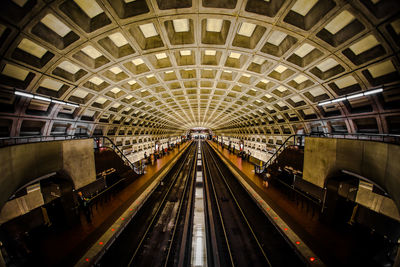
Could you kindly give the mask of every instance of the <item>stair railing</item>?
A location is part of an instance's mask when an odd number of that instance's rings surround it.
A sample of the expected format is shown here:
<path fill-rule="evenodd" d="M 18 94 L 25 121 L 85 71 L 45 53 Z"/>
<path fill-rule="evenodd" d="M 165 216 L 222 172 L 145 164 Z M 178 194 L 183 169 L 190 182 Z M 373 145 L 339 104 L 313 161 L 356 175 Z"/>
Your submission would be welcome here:
<path fill-rule="evenodd" d="M 327 138 L 350 139 L 355 140 L 374 141 L 395 144 L 400 144 L 400 135 L 392 134 L 384 134 L 362 133 L 312 133 L 308 134 L 297 134 L 289 136 L 284 142 L 284 143 L 279 146 L 275 153 L 271 156 L 269 160 L 261 166 L 255 166 L 255 173 L 261 174 L 261 173 L 265 172 L 268 167 L 275 162 L 282 151 L 290 144 L 287 142 L 293 139 L 293 142 L 294 145 L 304 146 L 305 137 L 316 137 Z M 295 138 L 301 138 L 300 141 Z"/>
<path fill-rule="evenodd" d="M 304 138 L 310 135 L 300 135 L 296 134 L 288 137 L 278 148 L 273 155 L 269 158 L 267 162 L 260 166 L 255 165 L 255 173 L 261 174 L 262 173 L 266 171 L 266 169 L 276 161 L 281 152 L 289 146 L 296 145 L 300 146 L 304 146 Z M 288 142 L 293 139 L 293 143 Z"/>
<path fill-rule="evenodd" d="M 140 175 L 144 173 L 145 164 L 137 165 L 136 165 L 130 161 L 118 147 L 109 137 L 105 136 L 99 136 L 97 137 L 93 137 L 95 144 L 98 148 L 102 147 L 106 147 L 111 149 L 123 160 L 126 165 L 133 169 L 135 173 Z"/>

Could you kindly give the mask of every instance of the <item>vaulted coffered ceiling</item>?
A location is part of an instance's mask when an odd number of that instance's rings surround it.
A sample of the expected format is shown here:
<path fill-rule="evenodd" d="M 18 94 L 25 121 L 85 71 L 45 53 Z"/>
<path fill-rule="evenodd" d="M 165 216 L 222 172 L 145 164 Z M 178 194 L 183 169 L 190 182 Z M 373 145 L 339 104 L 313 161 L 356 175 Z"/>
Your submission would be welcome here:
<path fill-rule="evenodd" d="M 377 121 L 379 132 L 388 132 L 387 118 L 399 115 L 399 58 L 400 30 L 399 3 L 394 0 L 360 0 L 356 1 L 326 0 L 243 0 L 196 1 L 154 0 L 71 0 L 67 1 L 23 0 L 4 0 L 2 4 L 0 29 L 1 49 L 0 82 L 2 89 L 1 116 L 5 118 L 23 118 L 81 122 L 96 125 L 108 124 L 135 125 L 179 131 L 198 126 L 219 130 L 239 129 L 244 127 L 269 125 L 293 132 L 308 122 L 319 121 L 342 121 L 372 118 Z M 80 104 L 77 108 L 38 100 L 18 97 L 5 90 L 14 88 L 57 99 Z M 384 86 L 384 93 L 341 101 L 322 106 L 317 105 L 322 101 L 360 92 Z"/>

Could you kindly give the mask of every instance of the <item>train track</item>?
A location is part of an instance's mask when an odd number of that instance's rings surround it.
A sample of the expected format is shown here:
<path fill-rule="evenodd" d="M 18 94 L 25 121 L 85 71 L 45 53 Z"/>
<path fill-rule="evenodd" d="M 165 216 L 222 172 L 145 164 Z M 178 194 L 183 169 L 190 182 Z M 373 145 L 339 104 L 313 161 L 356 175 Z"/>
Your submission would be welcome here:
<path fill-rule="evenodd" d="M 247 192 L 215 154 L 206 142 L 201 142 L 201 159 L 202 165 L 200 169 L 196 168 L 198 143 L 194 142 L 163 180 L 163 185 L 158 186 L 143 206 L 120 235 L 106 252 L 100 262 L 99 266 L 193 266 L 193 253 L 192 248 L 194 206 L 195 192 L 199 192 L 197 176 L 203 171 L 203 182 L 204 202 L 205 221 L 206 257 L 206 266 L 306 266 L 306 264 L 256 204 Z"/>
<path fill-rule="evenodd" d="M 189 252 L 184 251 L 189 247 L 190 225 L 190 217 L 186 215 L 190 210 L 192 206 L 194 177 L 196 158 L 196 150 L 197 144 L 194 142 L 183 157 L 178 163 L 163 180 L 163 185 L 158 186 L 157 188 L 129 224 L 104 255 L 100 262 L 99 266 L 176 266 L 179 264 L 183 265 Z"/>
<path fill-rule="evenodd" d="M 215 154 L 215 152 L 204 141 L 203 146 L 203 160 L 205 165 L 204 172 L 207 203 L 207 215 L 209 227 L 215 227 L 214 231 L 209 230 L 209 243 L 210 249 L 214 254 L 209 259 L 213 266 L 306 266 L 305 262 L 295 251 L 275 227 L 273 223 L 268 219 L 241 185 Z M 214 236 L 210 233 L 214 232 Z"/>

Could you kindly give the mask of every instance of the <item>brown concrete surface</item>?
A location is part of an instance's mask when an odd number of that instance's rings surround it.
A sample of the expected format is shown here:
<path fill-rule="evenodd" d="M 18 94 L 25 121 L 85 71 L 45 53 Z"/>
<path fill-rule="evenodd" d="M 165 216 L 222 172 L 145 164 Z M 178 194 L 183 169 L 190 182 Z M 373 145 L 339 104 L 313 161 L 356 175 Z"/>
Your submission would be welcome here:
<path fill-rule="evenodd" d="M 303 206 L 299 206 L 279 190 L 273 186 L 265 187 L 261 178 L 254 173 L 254 165 L 232 153 L 213 142 L 208 142 L 215 148 L 238 169 L 242 176 L 256 191 L 274 210 L 288 225 L 323 261 L 327 266 L 347 266 L 352 259 L 359 256 L 357 249 L 361 247 L 363 242 L 355 233 L 348 229 L 338 229 L 330 227 L 320 222 L 317 216 L 312 216 Z"/>
<path fill-rule="evenodd" d="M 48 142 L 41 142 L 11 146 L 0 148 L 0 157 L 4 163 L 0 165 L 0 173 L 2 174 L 0 178 L 0 206 L 1 208 L 11 195 L 20 188 L 35 179 L 53 172 L 62 171 L 66 173 L 74 182 L 75 188 L 79 188 L 95 180 L 96 175 L 95 171 L 93 149 L 93 139 L 84 139 L 82 140 L 72 140 Z"/>
<path fill-rule="evenodd" d="M 400 146 L 398 145 L 380 142 L 358 140 L 306 137 L 305 143 L 304 164 L 304 179 L 321 187 L 325 186 L 326 179 L 338 174 L 342 170 L 346 170 L 362 176 L 369 179 L 379 185 L 386 190 L 396 203 L 400 212 L 400 181 L 399 177 L 400 169 L 398 162 L 400 158 Z"/>
<path fill-rule="evenodd" d="M 104 203 L 93 209 L 93 215 L 91 224 L 87 222 L 84 215 L 81 213 L 81 224 L 61 232 L 53 233 L 49 233 L 36 245 L 40 247 L 41 255 L 37 256 L 45 260 L 44 265 L 64 265 L 69 266 L 75 263 L 79 258 L 103 233 L 122 213 L 147 187 L 157 176 L 160 171 L 170 163 L 172 159 L 177 156 L 179 152 L 188 147 L 190 143 L 188 142 L 181 145 L 180 149 L 176 148 L 168 154 L 154 162 L 154 164 L 146 166 L 146 173 L 138 177 L 127 186 L 115 194 L 110 201 Z"/>
<path fill-rule="evenodd" d="M 84 139 L 80 140 L 63 141 L 62 144 L 63 169 L 73 181 L 76 189 L 80 188 L 92 182 L 96 179 L 95 163 L 93 151 L 93 139 Z"/>

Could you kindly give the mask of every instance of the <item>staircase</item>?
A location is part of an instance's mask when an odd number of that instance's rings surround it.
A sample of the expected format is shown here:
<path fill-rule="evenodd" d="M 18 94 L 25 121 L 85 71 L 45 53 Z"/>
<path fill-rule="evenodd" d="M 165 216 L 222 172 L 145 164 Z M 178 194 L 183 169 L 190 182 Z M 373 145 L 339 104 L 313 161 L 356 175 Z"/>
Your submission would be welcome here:
<path fill-rule="evenodd" d="M 294 174 L 301 177 L 303 172 L 304 154 L 304 149 L 296 146 L 288 146 L 282 150 L 273 162 L 266 167 L 265 172 L 261 174 L 264 180 L 268 180 L 267 173 L 272 176 L 270 177 L 278 178 L 291 187 L 294 183 Z"/>
<path fill-rule="evenodd" d="M 131 170 L 131 168 L 125 164 L 121 157 L 118 155 L 111 149 L 107 147 L 108 148 L 102 148 L 96 151 L 95 152 L 95 163 L 96 173 L 99 173 L 105 171 L 109 169 L 114 168 L 119 175 L 121 175 Z"/>

